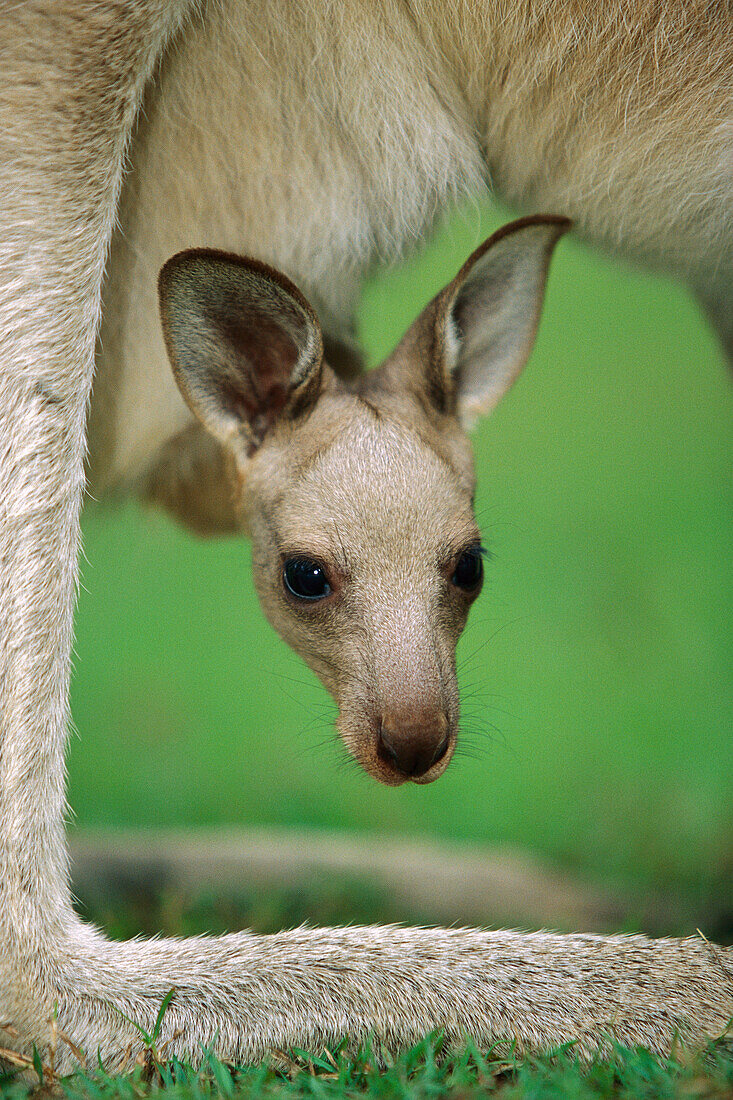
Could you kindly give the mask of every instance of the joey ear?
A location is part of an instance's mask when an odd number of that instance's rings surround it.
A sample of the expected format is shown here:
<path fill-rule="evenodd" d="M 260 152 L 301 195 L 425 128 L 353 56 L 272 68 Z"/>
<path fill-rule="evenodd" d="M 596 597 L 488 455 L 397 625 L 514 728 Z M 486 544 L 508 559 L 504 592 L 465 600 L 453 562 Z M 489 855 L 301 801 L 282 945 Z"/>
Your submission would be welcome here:
<path fill-rule="evenodd" d="M 537 331 L 551 255 L 559 238 L 571 227 L 571 221 L 565 217 L 537 215 L 509 223 L 496 232 L 470 256 L 451 283 L 428 306 L 415 325 L 430 330 L 428 361 L 420 384 L 439 411 L 455 413 L 465 428 L 471 428 L 479 417 L 491 411 L 518 376 L 530 355 Z"/>
<path fill-rule="evenodd" d="M 205 428 L 241 461 L 252 455 L 277 420 L 296 417 L 309 409 L 318 397 L 323 366 L 323 340 L 318 318 L 300 291 L 281 273 L 256 260 L 205 249 L 184 251 L 170 258 L 160 272 L 158 287 L 163 333 L 174 376 L 186 402 Z"/>

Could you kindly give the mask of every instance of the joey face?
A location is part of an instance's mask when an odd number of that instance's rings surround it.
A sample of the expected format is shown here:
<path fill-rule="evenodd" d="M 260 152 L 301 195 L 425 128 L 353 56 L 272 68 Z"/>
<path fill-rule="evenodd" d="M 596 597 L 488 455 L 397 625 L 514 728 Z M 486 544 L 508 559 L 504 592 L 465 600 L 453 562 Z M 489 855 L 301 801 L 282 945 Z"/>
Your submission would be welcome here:
<path fill-rule="evenodd" d="M 457 429 L 447 446 L 426 420 L 420 432 L 418 409 L 401 419 L 397 409 L 345 392 L 324 395 L 310 418 L 296 432 L 276 433 L 253 457 L 242 484 L 246 523 L 252 539 L 255 583 L 265 614 L 280 635 L 303 657 L 329 690 L 339 707 L 338 728 L 348 750 L 371 775 L 386 783 L 429 782 L 444 772 L 455 748 L 459 711 L 454 649 L 482 580 L 480 537 L 472 511 L 473 477 L 468 446 Z"/>
<path fill-rule="evenodd" d="M 164 333 L 175 377 L 191 410 L 224 449 L 244 525 L 252 539 L 255 583 L 266 617 L 323 681 L 339 705 L 338 729 L 347 748 L 370 774 L 384 783 L 429 782 L 445 771 L 456 745 L 459 711 L 454 649 L 482 580 L 480 537 L 473 514 L 474 473 L 465 427 L 494 406 L 521 371 L 534 341 L 551 252 L 569 223 L 558 217 L 535 217 L 510 224 L 483 244 L 416 320 L 389 359 L 377 371 L 341 381 L 324 361 L 324 344 L 318 320 L 305 298 L 284 275 L 254 260 L 203 250 L 178 254 L 161 271 L 160 292 Z"/>

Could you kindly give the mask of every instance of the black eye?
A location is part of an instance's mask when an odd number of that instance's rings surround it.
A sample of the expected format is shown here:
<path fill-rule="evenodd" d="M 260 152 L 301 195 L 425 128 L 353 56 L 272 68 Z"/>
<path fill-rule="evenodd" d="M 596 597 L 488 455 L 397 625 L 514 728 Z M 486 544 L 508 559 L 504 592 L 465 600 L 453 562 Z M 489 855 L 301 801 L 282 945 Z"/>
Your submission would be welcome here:
<path fill-rule="evenodd" d="M 324 568 L 316 561 L 306 558 L 295 558 L 285 561 L 283 569 L 283 578 L 284 584 L 288 591 L 298 599 L 312 601 L 322 599 L 329 595 L 332 590 L 327 580 Z"/>
<path fill-rule="evenodd" d="M 480 548 L 473 548 L 463 552 L 458 559 L 451 581 L 457 587 L 467 592 L 472 592 L 479 586 L 483 578 L 483 562 Z"/>

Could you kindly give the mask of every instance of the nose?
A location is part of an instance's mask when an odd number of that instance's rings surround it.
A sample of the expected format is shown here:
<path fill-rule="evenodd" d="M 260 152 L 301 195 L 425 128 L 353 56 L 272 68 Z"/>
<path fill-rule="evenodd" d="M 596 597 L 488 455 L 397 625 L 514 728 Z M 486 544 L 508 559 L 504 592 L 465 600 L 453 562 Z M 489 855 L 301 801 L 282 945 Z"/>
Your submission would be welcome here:
<path fill-rule="evenodd" d="M 449 723 L 446 714 L 440 710 L 402 715 L 385 714 L 381 721 L 378 735 L 377 754 L 382 763 L 401 780 L 420 778 L 447 755 L 449 744 Z"/>

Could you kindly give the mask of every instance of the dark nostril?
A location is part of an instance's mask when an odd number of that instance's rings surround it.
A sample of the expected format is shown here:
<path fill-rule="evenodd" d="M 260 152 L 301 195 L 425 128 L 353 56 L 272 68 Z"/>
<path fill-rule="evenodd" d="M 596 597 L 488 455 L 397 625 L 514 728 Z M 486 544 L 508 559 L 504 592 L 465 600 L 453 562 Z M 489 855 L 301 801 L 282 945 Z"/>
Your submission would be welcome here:
<path fill-rule="evenodd" d="M 437 747 L 430 763 L 431 767 L 442 759 L 445 755 L 448 749 L 449 743 L 449 736 L 446 734 L 442 742 Z"/>
<path fill-rule="evenodd" d="M 385 732 L 384 725 L 380 724 L 377 749 L 377 754 L 383 762 L 400 770 L 397 750 Z"/>
<path fill-rule="evenodd" d="M 404 731 L 388 730 L 381 722 L 377 743 L 377 754 L 383 763 L 406 778 L 417 778 L 423 775 L 446 755 L 449 745 L 449 736 L 447 731 L 436 745 L 430 736 L 411 737 Z"/>

